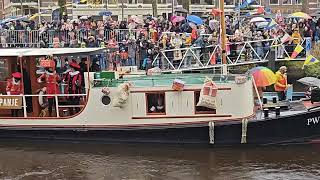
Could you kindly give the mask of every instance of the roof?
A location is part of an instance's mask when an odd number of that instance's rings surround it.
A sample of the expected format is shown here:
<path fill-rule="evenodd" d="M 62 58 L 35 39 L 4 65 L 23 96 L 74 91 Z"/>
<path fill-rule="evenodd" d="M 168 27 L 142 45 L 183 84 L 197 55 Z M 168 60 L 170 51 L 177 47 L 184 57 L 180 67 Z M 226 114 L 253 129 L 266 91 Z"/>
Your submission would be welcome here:
<path fill-rule="evenodd" d="M 103 51 L 106 49 L 102 48 L 20 48 L 14 49 L 4 48 L 0 48 L 0 56 L 4 57 L 15 56 L 19 57 L 20 56 L 38 56 L 57 55 L 82 55 L 80 54 L 87 55 L 103 53 Z"/>

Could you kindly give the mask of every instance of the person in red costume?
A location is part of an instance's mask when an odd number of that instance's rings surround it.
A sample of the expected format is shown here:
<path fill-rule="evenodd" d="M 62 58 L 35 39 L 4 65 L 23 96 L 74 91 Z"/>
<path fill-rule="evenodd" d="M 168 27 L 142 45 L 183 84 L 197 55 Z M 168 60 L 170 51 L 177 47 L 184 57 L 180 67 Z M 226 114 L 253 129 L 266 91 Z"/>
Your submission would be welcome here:
<path fill-rule="evenodd" d="M 23 85 L 21 81 L 22 75 L 21 73 L 17 72 L 16 72 L 12 74 L 12 78 L 11 78 L 7 81 L 7 85 L 6 89 L 7 95 L 19 95 L 23 94 Z"/>
<path fill-rule="evenodd" d="M 7 82 L 6 91 L 8 96 L 9 95 L 22 95 L 23 93 L 23 84 L 21 80 L 22 76 L 22 74 L 18 72 L 16 72 L 12 74 L 12 78 L 10 78 Z M 18 115 L 18 111 L 20 110 L 14 109 L 12 110 L 11 111 L 12 117 L 17 117 Z"/>
<path fill-rule="evenodd" d="M 67 87 L 66 89 L 68 94 L 81 94 L 82 92 L 82 78 L 83 78 L 80 72 L 79 73 L 80 67 L 76 62 L 72 62 L 68 65 L 70 66 L 70 70 L 66 75 L 64 79 L 64 81 L 67 85 Z M 80 103 L 80 96 L 68 96 L 68 101 L 70 104 L 71 105 L 79 105 Z M 75 108 L 75 113 L 73 107 L 70 107 L 69 110 L 70 115 L 74 115 L 74 114 L 79 112 L 80 110 L 79 106 Z"/>
<path fill-rule="evenodd" d="M 38 83 L 46 83 L 46 91 L 47 95 L 52 95 L 59 94 L 59 84 L 60 78 L 58 74 L 56 72 L 54 67 L 55 66 L 46 68 L 45 73 L 41 75 L 38 79 Z M 48 102 L 48 106 L 49 116 L 52 117 L 52 112 L 55 100 L 55 97 L 53 96 L 47 96 Z M 56 110 L 57 112 L 57 109 Z"/>

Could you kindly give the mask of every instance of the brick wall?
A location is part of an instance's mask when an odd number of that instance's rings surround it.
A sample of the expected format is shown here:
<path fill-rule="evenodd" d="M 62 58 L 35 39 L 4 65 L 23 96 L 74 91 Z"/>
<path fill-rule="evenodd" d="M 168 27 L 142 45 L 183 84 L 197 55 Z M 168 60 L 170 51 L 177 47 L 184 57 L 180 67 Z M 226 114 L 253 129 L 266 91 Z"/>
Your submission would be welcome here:
<path fill-rule="evenodd" d="M 4 11 L 3 6 L 3 0 L 0 0 L 0 19 L 2 19 Z"/>
<path fill-rule="evenodd" d="M 262 5 L 266 6 L 271 8 L 273 12 L 277 12 L 279 10 L 284 14 L 290 14 L 294 12 L 301 11 L 305 12 L 310 14 L 315 12 L 315 11 L 319 10 L 318 0 L 265 0 L 263 2 L 262 0 Z M 278 1 L 278 4 L 270 4 L 270 1 L 276 2 Z M 288 2 L 288 4 L 285 4 L 285 2 Z M 300 2 L 302 3 L 297 3 Z"/>

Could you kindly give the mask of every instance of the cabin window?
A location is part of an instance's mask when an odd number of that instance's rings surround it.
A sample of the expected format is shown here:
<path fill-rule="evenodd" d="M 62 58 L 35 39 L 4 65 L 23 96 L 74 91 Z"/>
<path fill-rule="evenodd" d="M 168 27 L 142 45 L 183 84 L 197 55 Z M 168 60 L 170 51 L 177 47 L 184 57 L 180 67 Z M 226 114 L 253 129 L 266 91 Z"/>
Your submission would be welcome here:
<path fill-rule="evenodd" d="M 195 102 L 194 100 L 195 104 L 195 114 L 215 114 L 216 112 L 216 110 L 215 109 L 211 109 L 206 107 L 197 106 L 197 105 L 199 101 L 200 95 L 200 91 L 195 91 L 194 94 Z"/>
<path fill-rule="evenodd" d="M 158 114 L 164 114 L 166 113 L 165 104 L 165 93 L 160 92 L 158 93 L 146 93 L 146 100 L 147 106 L 145 107 L 149 108 L 147 110 L 147 114 L 151 115 Z"/>

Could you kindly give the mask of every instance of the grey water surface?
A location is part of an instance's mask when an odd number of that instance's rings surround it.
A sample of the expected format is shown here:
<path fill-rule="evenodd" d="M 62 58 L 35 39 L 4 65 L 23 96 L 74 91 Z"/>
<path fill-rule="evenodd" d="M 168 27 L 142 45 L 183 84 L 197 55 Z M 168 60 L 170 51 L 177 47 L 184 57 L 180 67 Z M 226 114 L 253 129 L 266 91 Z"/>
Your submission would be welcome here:
<path fill-rule="evenodd" d="M 94 180 L 173 180 L 232 180 L 236 179 L 275 180 L 289 179 L 298 180 L 309 180 L 320 179 L 320 145 L 306 146 L 251 147 L 240 148 L 238 147 L 214 148 L 211 146 L 186 145 L 144 144 L 96 144 L 63 142 L 59 143 L 55 142 L 31 142 L 13 141 L 7 142 L 1 141 L 0 146 L 0 179 L 29 180 L 53 180 L 57 179 Z"/>

